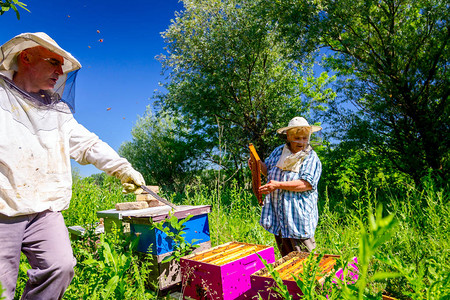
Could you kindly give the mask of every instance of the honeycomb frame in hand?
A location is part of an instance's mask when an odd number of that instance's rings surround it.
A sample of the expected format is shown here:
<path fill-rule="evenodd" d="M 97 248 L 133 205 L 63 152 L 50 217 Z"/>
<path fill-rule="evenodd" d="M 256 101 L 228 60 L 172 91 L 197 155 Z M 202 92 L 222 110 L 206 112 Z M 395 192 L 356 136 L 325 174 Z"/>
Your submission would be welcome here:
<path fill-rule="evenodd" d="M 259 189 L 261 186 L 261 170 L 260 159 L 253 144 L 249 144 L 250 156 L 250 161 L 249 161 L 252 177 L 252 188 L 255 195 L 258 201 L 259 205 L 263 205 L 263 196 Z"/>

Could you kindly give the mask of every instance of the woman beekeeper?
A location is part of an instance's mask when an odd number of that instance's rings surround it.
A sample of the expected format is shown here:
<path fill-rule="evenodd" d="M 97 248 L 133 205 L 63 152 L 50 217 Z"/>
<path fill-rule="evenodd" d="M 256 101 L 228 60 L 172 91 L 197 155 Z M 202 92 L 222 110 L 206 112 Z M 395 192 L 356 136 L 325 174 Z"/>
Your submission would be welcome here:
<path fill-rule="evenodd" d="M 282 135 L 286 134 L 286 143 L 276 148 L 265 161 L 260 163 L 262 171 L 268 178 L 268 183 L 260 187 L 260 191 L 267 195 L 264 200 L 260 223 L 266 230 L 274 234 L 280 252 L 283 257 L 293 251 L 304 251 L 311 252 L 315 247 L 314 235 L 318 220 L 318 210 L 317 206 L 318 196 L 317 187 L 321 174 L 321 163 L 316 153 L 311 147 L 309 142 L 312 133 L 323 129 L 318 126 L 310 125 L 303 117 L 295 117 L 289 123 L 287 127 L 280 128 L 277 132 Z"/>
<path fill-rule="evenodd" d="M 32 268 L 27 271 L 29 278 L 21 299 L 61 299 L 74 274 L 73 268 L 75 263 L 67 230 L 61 212 L 68 208 L 71 197 L 72 179 L 70 159 L 74 159 L 81 164 L 94 164 L 97 168 L 121 179 L 126 192 L 133 191 L 145 183 L 141 174 L 132 168 L 130 163 L 75 120 L 72 114 L 74 107 L 74 84 L 77 70 L 81 68 L 80 63 L 45 33 L 25 33 L 15 37 L 0 47 L 0 246 L 0 281 L 4 290 L 3 295 L 8 300 L 13 299 L 19 267 L 21 251 L 25 254 Z"/>

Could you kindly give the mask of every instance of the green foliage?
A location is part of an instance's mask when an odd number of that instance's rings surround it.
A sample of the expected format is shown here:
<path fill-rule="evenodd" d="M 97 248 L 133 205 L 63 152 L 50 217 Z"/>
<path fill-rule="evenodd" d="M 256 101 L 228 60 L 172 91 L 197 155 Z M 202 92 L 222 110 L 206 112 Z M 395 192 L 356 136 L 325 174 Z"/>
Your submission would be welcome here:
<path fill-rule="evenodd" d="M 20 20 L 20 14 L 18 8 L 19 7 L 29 12 L 31 12 L 25 7 L 28 6 L 24 3 L 17 0 L 0 0 L 0 5 L 1 9 L 0 11 L 0 15 L 4 15 L 3 14 L 11 9 L 12 9 L 15 11 L 17 19 Z"/>
<path fill-rule="evenodd" d="M 325 105 L 335 94 L 327 87 L 333 79 L 323 72 L 320 76 L 314 76 L 311 64 L 297 62 L 282 55 L 286 45 L 276 39 L 278 34 L 277 27 L 271 25 L 268 18 L 257 14 L 259 2 L 243 0 L 209 1 L 184 1 L 184 11 L 177 14 L 172 24 L 163 34 L 167 47 L 167 54 L 159 57 L 169 80 L 164 86 L 168 92 L 158 96 L 163 109 L 180 113 L 184 123 L 189 125 L 195 133 L 203 138 L 206 159 L 212 163 L 236 171 L 246 159 L 249 141 L 254 143 L 262 158 L 266 157 L 278 142 L 274 130 L 283 126 L 294 116 L 301 115 L 307 118 L 315 111 L 323 110 Z M 218 149 L 219 143 L 223 149 Z"/>
<path fill-rule="evenodd" d="M 150 260 L 145 258 L 139 260 L 137 255 L 133 251 L 137 244 L 138 239 L 134 239 L 130 236 L 125 236 L 118 230 L 113 227 L 112 232 L 96 236 L 93 231 L 89 231 L 82 240 L 74 242 L 74 253 L 78 262 L 76 270 L 76 275 L 65 296 L 66 298 L 87 299 L 148 299 L 149 293 L 145 290 L 146 278 L 149 274 L 149 270 L 152 264 Z"/>
<path fill-rule="evenodd" d="M 343 143 L 335 149 L 329 148 L 321 153 L 321 158 L 323 169 L 321 180 L 321 186 L 328 186 L 331 194 L 340 193 L 345 197 L 357 197 L 363 190 L 367 191 L 367 186 L 371 189 L 376 186 L 379 189 L 388 189 L 391 187 L 398 187 L 413 183 L 410 176 L 400 172 L 394 168 L 388 159 L 375 150 L 365 149 L 354 149 Z"/>
<path fill-rule="evenodd" d="M 294 279 L 300 289 L 303 293 L 302 299 L 308 300 L 319 299 L 378 299 L 380 295 L 372 295 L 367 286 L 374 282 L 392 278 L 400 277 L 402 273 L 394 272 L 379 272 L 369 273 L 375 254 L 380 252 L 380 246 L 384 244 L 393 237 L 397 229 L 397 222 L 392 214 L 382 218 L 382 207 L 378 206 L 375 217 L 371 212 L 368 217 L 369 223 L 367 227 L 361 220 L 357 219 L 360 229 L 359 235 L 358 272 L 358 279 L 355 285 L 348 285 L 346 280 L 333 282 L 335 278 L 331 277 L 327 278 L 322 286 L 319 285 L 316 278 L 320 275 L 319 264 L 323 254 L 317 256 L 312 252 L 304 264 L 303 271 L 300 276 L 294 276 Z M 290 295 L 279 274 L 269 265 L 263 261 L 268 271 L 272 275 L 277 286 L 273 289 L 285 299 L 292 299 L 292 295 Z M 348 277 L 345 270 L 344 273 L 344 278 Z M 440 277 L 445 277 L 441 273 Z M 449 276 L 445 276 L 447 281 Z M 342 265 L 342 259 L 339 264 Z M 335 266 L 335 272 L 338 267 Z"/>
<path fill-rule="evenodd" d="M 327 189 L 321 192 L 318 227 L 316 231 L 317 253 L 341 254 L 336 268 L 345 267 L 352 256 L 357 256 L 360 263 L 360 278 L 365 274 L 365 284 L 341 286 L 338 290 L 329 277 L 322 286 L 311 288 L 312 277 L 302 278 L 309 295 L 327 296 L 331 299 L 347 299 L 358 297 L 361 289 L 368 299 L 378 299 L 384 290 L 398 299 L 445 299 L 449 289 L 450 257 L 450 187 L 435 184 L 432 178 L 423 182 L 420 189 L 410 186 L 377 186 L 376 174 L 369 173 L 364 176 L 366 182 L 349 182 L 348 185 L 364 186 L 359 192 L 342 199 L 342 195 L 327 193 Z M 131 251 L 132 241 L 116 232 L 102 237 L 94 234 L 92 226 L 86 226 L 88 232 L 83 239 L 73 242 L 73 248 L 77 261 L 74 279 L 63 299 L 92 299 L 93 295 L 102 300 L 109 295 L 111 300 L 122 296 L 126 299 L 162 299 L 146 287 L 152 286 L 148 279 L 152 269 L 147 259 Z M 230 183 L 229 188 L 212 189 L 203 184 L 201 178 L 197 178 L 196 184 L 188 186 L 183 194 L 172 194 L 166 197 L 176 204 L 199 205 L 213 205 L 209 219 L 212 247 L 231 241 L 239 241 L 276 247 L 273 237 L 258 224 L 261 211 L 254 196 L 235 181 Z M 93 211 L 83 211 L 82 207 L 109 209 L 122 200 L 121 184 L 104 176 L 94 178 L 84 178 L 74 185 L 73 193 L 79 202 L 77 207 L 82 212 L 72 211 L 73 216 L 67 215 L 74 225 L 81 225 L 98 222 Z M 18 300 L 27 279 L 26 272 L 30 267 L 22 255 L 17 293 Z M 383 217 L 378 209 L 375 218 L 370 215 L 381 203 L 386 209 Z M 180 232 L 184 229 L 173 219 L 172 223 Z M 394 278 L 386 277 L 388 273 L 402 275 Z M 311 260 L 309 269 L 313 271 L 316 262 Z M 104 199 L 111 203 L 102 207 Z M 103 197 L 110 192 L 110 198 Z"/>
<path fill-rule="evenodd" d="M 411 288 L 410 290 L 405 290 L 404 295 L 412 299 L 447 299 L 450 294 L 450 269 L 448 265 L 433 260 L 421 261 L 418 266 L 408 265 L 397 257 L 388 255 L 380 255 L 379 259 L 387 265 L 398 271 Z M 427 277 L 426 281 L 422 280 Z"/>
<path fill-rule="evenodd" d="M 189 242 L 185 240 L 184 235 L 187 233 L 184 231 L 186 227 L 184 224 L 188 221 L 194 216 L 190 215 L 183 219 L 179 220 L 170 212 L 168 217 L 163 222 L 153 223 L 151 227 L 152 229 L 155 228 L 165 233 L 173 242 L 173 253 L 162 260 L 162 264 L 163 263 L 175 260 L 179 261 L 181 257 L 185 256 L 189 254 L 194 250 L 200 246 L 195 244 L 198 240 L 194 239 Z"/>
<path fill-rule="evenodd" d="M 423 183 L 424 189 L 420 190 L 411 186 L 369 186 L 361 190 L 358 194 L 344 199 L 338 194 L 324 194 L 319 208 L 320 214 L 319 224 L 316 233 L 316 240 L 320 240 L 320 252 L 336 254 L 340 253 L 347 258 L 355 256 L 359 257 L 358 246 L 361 242 L 356 233 L 361 230 L 361 225 L 354 219 L 366 220 L 366 215 L 379 204 L 383 204 L 389 214 L 396 214 L 394 221 L 398 223 L 394 237 L 380 246 L 375 258 L 370 261 L 369 274 L 376 272 L 399 273 L 405 277 L 390 278 L 383 280 L 370 281 L 366 286 L 373 295 L 377 294 L 381 290 L 385 290 L 398 297 L 409 295 L 409 291 L 414 290 L 418 291 L 420 286 L 428 286 L 429 282 L 436 282 L 433 288 L 446 290 L 446 278 L 449 268 L 450 226 L 448 217 L 450 212 L 450 197 L 448 186 L 436 185 L 430 180 Z M 409 274 L 400 266 L 396 266 L 387 259 L 394 259 L 409 267 Z M 441 299 L 434 294 L 427 298 L 424 290 L 420 291 L 423 298 L 417 297 L 415 299 Z M 369 181 L 375 174 L 366 174 Z M 415 282 L 407 277 L 413 275 Z M 438 270 L 437 275 L 432 272 Z"/>
<path fill-rule="evenodd" d="M 258 254 L 257 254 L 259 258 L 263 263 L 269 275 L 270 274 L 271 275 L 275 282 L 276 286 L 273 287 L 273 290 L 277 293 L 284 299 L 288 300 L 292 300 L 294 298 L 293 297 L 289 292 L 286 285 L 284 284 L 282 279 L 279 274 L 274 268 L 272 264 L 267 263 L 267 261 Z M 261 299 L 261 296 L 258 297 Z"/>
<path fill-rule="evenodd" d="M 449 29 L 448 1 L 441 0 L 373 1 L 328 0 L 308 1 L 267 1 L 267 6 L 280 28 L 283 40 L 287 40 L 296 57 L 303 58 L 304 52 L 322 48 L 323 62 L 326 67 L 336 72 L 338 97 L 332 102 L 328 121 L 335 130 L 334 137 L 352 144 L 349 149 L 376 150 L 381 156 L 390 160 L 394 168 L 411 176 L 417 184 L 430 169 L 442 178 L 448 177 L 449 135 L 450 106 L 448 101 L 450 77 L 448 65 L 450 54 L 448 45 L 450 38 Z"/>
<path fill-rule="evenodd" d="M 115 204 L 119 202 L 127 202 L 136 200 L 132 194 L 124 195 L 122 193 L 122 187 L 120 181 L 114 177 L 106 175 L 105 173 L 97 174 L 90 177 L 81 178 L 81 176 L 75 172 L 72 173 L 73 180 L 72 197 L 69 209 L 62 212 L 67 226 L 78 225 L 82 226 L 99 222 L 95 212 L 114 208 Z"/>
<path fill-rule="evenodd" d="M 3 289 L 1 281 L 0 282 L 0 300 L 1 300 L 5 299 L 6 298 L 2 296 L 4 289 Z"/>
<path fill-rule="evenodd" d="M 323 256 L 323 254 L 316 256 L 312 252 L 306 260 L 303 267 L 303 271 L 300 278 L 294 275 L 294 279 L 300 289 L 303 293 L 302 299 L 308 300 L 321 299 L 327 299 L 323 295 L 318 294 L 318 284 L 316 279 L 316 275 L 317 276 L 321 275 L 319 269 L 319 263 Z"/>
<path fill-rule="evenodd" d="M 120 154 L 128 159 L 136 169 L 140 171 L 147 183 L 163 186 L 171 190 L 180 191 L 185 184 L 187 184 L 203 165 L 201 161 L 202 153 L 202 142 L 195 137 L 188 125 L 181 122 L 176 116 L 163 112 L 157 114 L 153 114 L 149 105 L 144 116 L 139 118 L 135 126 L 132 130 L 133 141 L 122 144 L 119 150 Z"/>
<path fill-rule="evenodd" d="M 371 213 L 369 216 L 369 230 L 366 229 L 362 221 L 358 219 L 361 229 L 360 234 L 359 251 L 358 258 L 359 278 L 356 284 L 358 288 L 358 299 L 363 299 L 364 292 L 366 288 L 366 285 L 373 281 L 396 277 L 400 276 L 395 273 L 376 273 L 371 276 L 369 274 L 369 265 L 370 261 L 376 252 L 379 251 L 380 246 L 386 243 L 395 234 L 396 220 L 394 219 L 394 215 L 389 215 L 383 218 L 382 215 L 382 206 L 379 206 L 377 210 L 376 219 Z"/>

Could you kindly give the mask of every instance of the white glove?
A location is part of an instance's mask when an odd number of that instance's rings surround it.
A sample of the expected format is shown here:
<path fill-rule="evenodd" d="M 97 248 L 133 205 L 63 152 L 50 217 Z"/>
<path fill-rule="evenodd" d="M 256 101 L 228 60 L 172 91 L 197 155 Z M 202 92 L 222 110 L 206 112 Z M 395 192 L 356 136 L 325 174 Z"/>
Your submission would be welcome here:
<path fill-rule="evenodd" d="M 144 191 L 140 188 L 141 185 L 145 185 L 145 181 L 141 173 L 140 173 L 131 167 L 124 170 L 119 177 L 121 181 L 123 188 L 122 192 L 125 194 L 133 192 L 136 194 L 140 194 Z"/>

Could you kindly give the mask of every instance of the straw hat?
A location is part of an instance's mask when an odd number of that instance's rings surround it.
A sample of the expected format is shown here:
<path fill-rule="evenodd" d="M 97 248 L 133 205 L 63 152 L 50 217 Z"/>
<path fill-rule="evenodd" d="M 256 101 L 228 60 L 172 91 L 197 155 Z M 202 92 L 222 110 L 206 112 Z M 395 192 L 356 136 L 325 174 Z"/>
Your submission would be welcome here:
<path fill-rule="evenodd" d="M 293 128 L 298 128 L 305 127 L 309 128 L 310 132 L 311 133 L 319 131 L 323 128 L 322 127 L 313 125 L 309 125 L 309 124 L 305 118 L 301 117 L 293 117 L 295 118 L 291 119 L 287 127 L 284 127 L 277 130 L 277 133 L 280 134 L 284 134 L 289 130 Z"/>
<path fill-rule="evenodd" d="M 65 60 L 62 69 L 65 74 L 81 68 L 81 64 L 68 52 L 63 49 L 51 38 L 46 34 L 42 32 L 35 33 L 23 33 L 14 37 L 0 47 L 0 71 L 6 71 L 13 70 L 17 67 L 15 57 L 23 50 L 37 46 L 42 46 L 55 53 L 62 56 Z"/>

